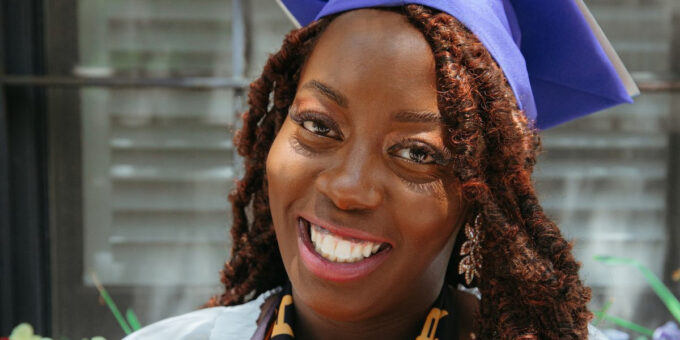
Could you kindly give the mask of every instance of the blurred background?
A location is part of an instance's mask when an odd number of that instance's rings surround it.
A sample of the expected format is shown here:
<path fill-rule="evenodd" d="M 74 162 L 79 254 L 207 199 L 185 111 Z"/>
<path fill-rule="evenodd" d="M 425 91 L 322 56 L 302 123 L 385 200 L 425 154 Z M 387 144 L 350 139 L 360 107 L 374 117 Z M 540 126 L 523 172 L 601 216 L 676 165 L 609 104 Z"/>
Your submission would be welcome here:
<path fill-rule="evenodd" d="M 245 105 L 246 85 L 258 75 L 269 53 L 276 51 L 292 25 L 274 0 L 0 0 L 0 336 L 7 335 L 19 322 L 31 322 L 39 334 L 73 339 L 101 335 L 113 340 L 125 335 L 95 289 L 96 276 L 122 310 L 133 309 L 143 325 L 196 309 L 219 291 L 219 271 L 230 252 L 230 209 L 226 197 L 241 166 L 230 141 Z M 544 149 L 534 178 L 545 209 L 574 243 L 575 255 L 583 264 L 581 276 L 593 290 L 592 310 L 610 305 L 608 313 L 654 329 L 672 317 L 636 269 L 609 265 L 592 260 L 598 254 L 622 256 L 639 260 L 663 280 L 678 297 L 680 288 L 680 97 L 680 0 L 591 0 L 586 2 L 643 91 L 634 104 L 602 112 L 542 133 Z M 614 327 L 604 322 L 599 327 Z"/>

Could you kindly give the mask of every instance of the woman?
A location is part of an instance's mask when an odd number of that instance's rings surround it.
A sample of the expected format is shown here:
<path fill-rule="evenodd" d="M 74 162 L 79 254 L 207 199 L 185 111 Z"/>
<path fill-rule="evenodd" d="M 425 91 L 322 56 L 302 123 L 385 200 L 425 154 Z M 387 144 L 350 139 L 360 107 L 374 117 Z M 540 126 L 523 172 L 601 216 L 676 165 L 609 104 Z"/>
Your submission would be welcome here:
<path fill-rule="evenodd" d="M 453 15 L 420 4 L 383 8 L 334 8 L 317 15 L 322 18 L 288 34 L 280 51 L 269 58 L 261 77 L 250 86 L 249 110 L 244 116 L 244 125 L 235 139 L 240 154 L 245 158 L 246 173 L 230 196 L 234 211 L 232 259 L 225 265 L 222 280 L 226 291 L 209 302 L 212 307 L 156 323 L 129 337 L 133 339 L 494 339 L 603 339 L 588 323 L 592 316 L 587 307 L 591 292 L 578 277 L 579 266 L 556 225 L 543 214 L 530 179 L 538 146 L 532 97 L 515 72 L 498 66 L 508 62 L 501 54 L 490 55 L 494 43 L 483 42 Z M 466 287 L 477 287 L 477 298 Z"/>

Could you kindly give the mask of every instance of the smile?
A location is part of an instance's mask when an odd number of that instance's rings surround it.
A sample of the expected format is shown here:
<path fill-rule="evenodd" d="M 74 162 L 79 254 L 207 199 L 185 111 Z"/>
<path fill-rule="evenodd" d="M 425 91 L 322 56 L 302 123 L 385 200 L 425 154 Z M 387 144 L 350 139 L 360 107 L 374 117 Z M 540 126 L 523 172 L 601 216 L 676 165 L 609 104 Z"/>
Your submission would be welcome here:
<path fill-rule="evenodd" d="M 391 243 L 383 241 L 379 238 L 361 231 L 347 228 L 339 228 L 311 222 L 305 218 L 298 217 L 298 242 L 301 258 L 306 268 L 321 278 L 327 280 L 339 282 L 357 279 L 369 274 L 376 269 L 386 260 L 392 249 Z"/>
<path fill-rule="evenodd" d="M 365 240 L 350 239 L 335 235 L 328 230 L 316 224 L 310 223 L 310 231 L 311 241 L 317 253 L 326 259 L 333 262 L 346 262 L 351 263 L 363 260 L 377 253 L 382 248 L 386 248 L 388 244 L 382 243 L 377 243 Z"/>

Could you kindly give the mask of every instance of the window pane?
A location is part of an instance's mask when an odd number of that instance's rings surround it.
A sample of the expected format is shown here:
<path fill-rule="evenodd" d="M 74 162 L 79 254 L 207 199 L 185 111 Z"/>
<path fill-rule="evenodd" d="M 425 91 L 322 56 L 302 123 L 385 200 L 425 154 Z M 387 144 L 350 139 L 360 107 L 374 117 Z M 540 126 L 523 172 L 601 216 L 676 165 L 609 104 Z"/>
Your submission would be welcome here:
<path fill-rule="evenodd" d="M 80 93 L 82 114 L 85 245 L 85 268 L 93 270 L 105 285 L 216 285 L 216 272 L 228 254 L 227 231 L 227 195 L 233 179 L 233 151 L 231 140 L 236 113 L 241 104 L 230 89 L 207 91 L 163 89 L 85 89 Z M 84 0 L 79 2 L 81 56 L 77 71 L 83 74 L 166 77 L 187 76 L 231 76 L 231 1 L 204 1 L 198 6 L 193 1 L 98 1 Z M 89 274 L 84 272 L 85 282 L 91 282 Z"/>
<path fill-rule="evenodd" d="M 632 267 L 607 265 L 593 260 L 594 255 L 610 255 L 637 259 L 660 277 L 664 276 L 664 259 L 669 242 L 666 235 L 666 216 L 668 153 L 668 132 L 665 127 L 670 115 L 670 101 L 673 95 L 669 93 L 646 93 L 636 98 L 636 103 L 593 115 L 545 132 L 542 139 L 545 149 L 538 162 L 535 179 L 543 207 L 558 224 L 567 238 L 574 241 L 574 256 L 583 263 L 580 275 L 593 290 L 592 310 L 600 310 L 608 300 L 614 299 L 609 314 L 644 324 L 655 325 L 667 319 L 667 313 L 657 300 L 648 299 L 652 293 L 642 275 Z"/>
<path fill-rule="evenodd" d="M 85 230 L 85 267 L 94 269 L 104 284 L 129 285 L 170 284 L 215 284 L 216 272 L 227 256 L 228 195 L 234 175 L 232 137 L 234 110 L 234 99 L 232 90 L 195 91 L 160 89 L 125 90 L 121 89 L 89 89 L 81 91 L 83 139 Z"/>
<path fill-rule="evenodd" d="M 78 70 L 82 72 L 98 72 L 139 76 L 231 76 L 232 48 L 231 24 L 232 20 L 231 0 L 202 0 L 199 5 L 195 1 L 179 0 L 162 1 L 158 0 L 79 0 L 79 22 L 80 62 Z"/>
<path fill-rule="evenodd" d="M 583 264 L 581 276 L 593 290 L 592 310 L 601 310 L 608 300 L 612 302 L 608 314 L 626 319 L 653 329 L 673 318 L 651 290 L 641 274 L 634 268 L 606 265 L 594 260 L 594 255 L 611 255 L 635 259 L 647 266 L 665 282 L 672 282 L 664 270 L 668 247 L 677 247 L 668 236 L 667 203 L 670 196 L 669 189 L 670 176 L 680 175 L 668 172 L 671 153 L 680 151 L 669 149 L 669 137 L 672 132 L 673 115 L 678 116 L 680 92 L 643 92 L 632 105 L 625 105 L 572 122 L 543 133 L 544 151 L 537 165 L 536 181 L 543 205 L 560 226 L 567 238 L 575 240 L 574 254 Z M 599 0 L 588 2 L 590 8 L 627 67 L 640 82 L 673 73 L 671 68 L 680 66 L 672 57 L 672 26 L 680 23 L 673 23 L 673 12 L 677 5 L 675 1 L 632 2 Z M 604 328 L 614 328 L 612 324 L 603 323 Z"/>
<path fill-rule="evenodd" d="M 66 299 L 83 300 L 75 304 L 80 309 L 67 308 L 72 302 L 55 305 L 57 331 L 68 338 L 101 335 L 116 339 L 122 335 L 106 306 L 97 306 L 93 272 L 122 309 L 133 308 L 143 325 L 198 308 L 212 295 L 220 292 L 219 272 L 230 253 L 231 208 L 227 197 L 239 168 L 232 141 L 239 113 L 244 110 L 244 88 L 192 89 L 168 88 L 114 88 L 50 90 L 55 98 L 73 97 L 78 104 L 71 107 L 52 107 L 57 116 L 65 110 L 78 110 L 80 125 L 58 130 L 58 134 L 81 134 L 81 145 L 72 158 L 82 161 L 82 175 L 77 180 L 82 182 L 82 226 L 68 226 L 82 229 L 82 249 L 70 249 L 61 258 L 72 259 L 68 254 L 82 256 L 82 271 L 76 281 L 83 289 L 56 283 Z M 259 21 L 258 27 L 247 31 L 251 41 L 247 47 L 258 56 L 245 60 L 247 74 L 232 74 L 234 48 L 232 27 L 234 14 L 231 0 L 206 0 L 198 2 L 187 0 L 75 0 L 77 5 L 79 52 L 73 72 L 78 76 L 165 77 L 247 77 L 250 70 L 261 70 L 268 53 L 275 51 L 292 25 L 274 2 L 264 0 L 247 2 L 246 22 Z M 76 207 L 61 206 L 67 210 Z"/>

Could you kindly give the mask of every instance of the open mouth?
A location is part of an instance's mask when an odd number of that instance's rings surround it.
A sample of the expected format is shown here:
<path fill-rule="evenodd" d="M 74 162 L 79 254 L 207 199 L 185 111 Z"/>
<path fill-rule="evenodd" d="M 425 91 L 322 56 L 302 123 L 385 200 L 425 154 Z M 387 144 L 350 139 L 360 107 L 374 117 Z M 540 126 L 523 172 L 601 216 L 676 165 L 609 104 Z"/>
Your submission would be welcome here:
<path fill-rule="evenodd" d="M 352 263 L 359 262 L 372 257 L 391 248 L 389 244 L 385 242 L 376 242 L 357 238 L 341 236 L 321 226 L 300 217 L 299 221 L 303 234 L 304 242 L 309 244 L 316 254 L 328 261 L 336 263 Z"/>

